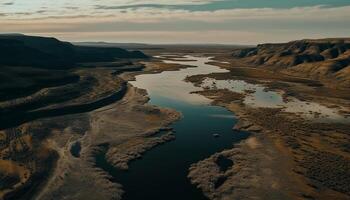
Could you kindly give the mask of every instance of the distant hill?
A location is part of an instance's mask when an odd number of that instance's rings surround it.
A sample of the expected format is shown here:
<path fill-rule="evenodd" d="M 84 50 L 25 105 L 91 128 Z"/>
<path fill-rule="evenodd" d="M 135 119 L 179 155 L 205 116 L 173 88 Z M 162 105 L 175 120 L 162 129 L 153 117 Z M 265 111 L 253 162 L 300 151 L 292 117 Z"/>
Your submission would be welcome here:
<path fill-rule="evenodd" d="M 94 47 L 116 47 L 128 49 L 138 49 L 151 48 L 151 46 L 147 44 L 139 43 L 118 43 L 100 42 L 75 42 L 71 44 L 73 44 L 77 46 Z"/>
<path fill-rule="evenodd" d="M 100 47 L 119 47 L 127 49 L 156 49 L 180 48 L 237 48 L 250 47 L 254 47 L 251 45 L 245 45 L 225 44 L 169 44 L 154 44 L 134 43 L 119 43 L 99 42 L 75 42 L 72 44 L 79 46 Z"/>
<path fill-rule="evenodd" d="M 0 66 L 27 66 L 48 68 L 71 67 L 79 63 L 90 62 L 105 62 L 114 61 L 120 59 L 128 59 L 147 58 L 148 56 L 139 51 L 128 51 L 124 49 L 116 47 L 95 47 L 77 46 L 70 43 L 60 41 L 55 38 L 31 36 L 16 34 L 7 34 L 5 35 L 0 35 Z"/>
<path fill-rule="evenodd" d="M 0 34 L 0 36 L 24 36 L 24 34 L 18 33 L 4 33 Z"/>
<path fill-rule="evenodd" d="M 302 76 L 315 79 L 332 81 L 340 86 L 350 87 L 350 38 L 328 38 L 330 39 L 309 40 L 299 40 L 286 43 L 270 44 L 262 44 L 252 48 L 247 48 L 235 50 L 232 55 L 236 58 L 241 58 L 242 60 L 255 65 L 273 67 L 286 73 L 299 76 Z"/>

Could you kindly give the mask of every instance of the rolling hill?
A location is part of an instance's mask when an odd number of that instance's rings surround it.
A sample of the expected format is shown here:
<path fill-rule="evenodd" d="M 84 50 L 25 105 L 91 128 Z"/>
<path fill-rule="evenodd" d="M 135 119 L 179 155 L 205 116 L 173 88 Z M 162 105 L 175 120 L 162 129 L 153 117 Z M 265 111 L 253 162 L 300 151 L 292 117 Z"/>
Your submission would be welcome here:
<path fill-rule="evenodd" d="M 286 43 L 270 44 L 261 44 L 254 48 L 238 49 L 233 52 L 233 57 L 241 59 L 246 62 L 258 66 L 269 67 L 275 70 L 279 70 L 285 73 L 298 76 L 310 78 L 322 81 L 336 87 L 350 87 L 350 39 L 346 38 L 331 39 L 307 40 L 299 40 Z"/>
<path fill-rule="evenodd" d="M 20 35 L 0 35 L 0 66 L 26 66 L 48 68 L 71 68 L 79 63 L 90 62 L 109 62 L 121 59 L 128 59 L 147 58 L 146 55 L 139 51 L 128 51 L 124 49 L 115 47 L 94 47 L 76 46 L 68 42 L 63 42 L 54 38 Z"/>

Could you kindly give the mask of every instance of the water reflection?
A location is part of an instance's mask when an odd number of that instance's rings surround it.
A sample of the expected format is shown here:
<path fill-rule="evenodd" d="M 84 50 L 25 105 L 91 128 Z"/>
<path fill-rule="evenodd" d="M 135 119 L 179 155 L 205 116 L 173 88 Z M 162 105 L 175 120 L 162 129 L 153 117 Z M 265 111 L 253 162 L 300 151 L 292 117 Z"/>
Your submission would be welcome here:
<path fill-rule="evenodd" d="M 320 104 L 312 102 L 302 101 L 297 99 L 293 97 L 287 97 L 287 99 L 283 99 L 283 92 L 269 91 L 264 86 L 257 84 L 252 84 L 242 80 L 218 80 L 207 78 L 203 82 L 202 87 L 214 89 L 227 89 L 234 92 L 241 93 L 245 93 L 246 95 L 244 103 L 253 107 L 282 108 L 284 111 L 292 113 L 297 113 L 308 119 L 320 122 L 333 122 L 348 123 L 350 122 L 350 118 L 344 116 L 339 113 L 339 109 L 335 108 L 329 108 Z"/>
<path fill-rule="evenodd" d="M 212 59 L 209 57 L 201 57 L 185 56 L 180 58 L 182 61 L 163 60 L 166 63 L 172 63 L 184 65 L 197 66 L 193 68 L 188 68 L 177 71 L 166 71 L 158 74 L 154 74 L 150 76 L 146 74 L 137 76 L 135 81 L 130 83 L 136 87 L 143 88 L 147 88 L 148 93 L 153 97 L 155 96 L 169 99 L 170 100 L 174 100 L 181 101 L 192 104 L 206 104 L 210 103 L 210 100 L 200 95 L 196 94 L 190 94 L 190 93 L 199 89 L 190 83 L 183 81 L 187 76 L 195 75 L 200 74 L 207 74 L 217 72 L 227 72 L 227 70 L 219 68 L 220 67 L 206 64 Z"/>
<path fill-rule="evenodd" d="M 237 131 L 232 129 L 237 120 L 233 118 L 233 114 L 224 108 L 210 105 L 210 101 L 202 96 L 189 93 L 201 89 L 183 81 L 188 75 L 203 74 L 227 71 L 215 66 L 204 64 L 210 60 L 209 58 L 187 56 L 178 61 L 164 61 L 166 62 L 197 66 L 193 68 L 182 69 L 179 71 L 171 71 L 158 74 L 148 74 L 136 76 L 136 81 L 131 82 L 134 86 L 148 90 L 150 98 L 150 104 L 162 107 L 172 108 L 182 113 L 183 117 L 178 121 L 172 124 L 172 126 L 176 132 L 176 140 L 156 147 L 148 151 L 142 158 L 129 163 L 129 171 L 121 171 L 114 168 L 105 161 L 103 153 L 97 157 L 97 165 L 102 168 L 115 178 L 115 180 L 123 185 L 124 194 L 122 199 L 129 200 L 151 199 L 156 200 L 205 199 L 201 191 L 191 184 L 187 176 L 190 165 L 204 159 L 217 152 L 230 148 L 236 143 L 249 136 L 247 132 Z M 217 133 L 220 137 L 214 137 Z M 171 56 L 172 59 L 177 56 Z"/>

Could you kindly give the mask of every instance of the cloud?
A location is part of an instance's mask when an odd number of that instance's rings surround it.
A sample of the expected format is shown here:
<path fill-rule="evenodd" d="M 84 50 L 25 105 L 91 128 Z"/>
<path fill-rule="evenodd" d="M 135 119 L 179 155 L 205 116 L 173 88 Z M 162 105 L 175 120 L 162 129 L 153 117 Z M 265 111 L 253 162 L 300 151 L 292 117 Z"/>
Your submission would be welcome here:
<path fill-rule="evenodd" d="M 14 15 L 8 16 L 0 16 L 0 24 L 2 32 L 18 32 L 40 34 L 44 33 L 57 35 L 58 34 L 65 38 L 70 38 L 74 39 L 76 35 L 82 35 L 89 36 L 103 40 L 103 35 L 115 35 L 119 39 L 142 40 L 143 42 L 152 41 L 157 38 L 163 42 L 168 41 L 175 41 L 173 37 L 180 41 L 186 41 L 191 42 L 191 39 L 176 37 L 177 33 L 185 37 L 193 37 L 192 41 L 216 40 L 219 42 L 236 41 L 234 37 L 242 37 L 246 38 L 250 37 L 251 42 L 260 40 L 264 41 L 275 38 L 291 38 L 305 34 L 305 36 L 322 36 L 333 37 L 342 34 L 346 36 L 350 34 L 350 6 L 336 7 L 330 7 L 321 5 L 308 7 L 280 8 L 252 8 L 228 9 L 212 11 L 201 11 L 177 10 L 158 8 L 147 8 L 116 10 L 90 11 L 79 12 L 77 7 L 67 5 L 72 11 L 61 14 L 49 14 L 50 10 L 37 9 L 36 13 L 18 13 L 24 17 L 19 17 Z M 200 35 L 204 34 L 203 37 L 196 36 L 195 32 Z M 126 33 L 133 35 L 133 38 L 129 37 Z M 157 37 L 153 37 L 151 33 L 155 33 Z M 222 34 L 222 37 L 217 37 L 218 33 Z M 230 39 L 229 34 L 232 34 Z"/>
<path fill-rule="evenodd" d="M 8 6 L 9 5 L 13 5 L 15 3 L 11 2 L 6 2 L 8 3 L 2 3 L 2 5 Z"/>
<path fill-rule="evenodd" d="M 121 5 L 110 4 L 106 5 L 107 4 L 97 5 L 94 7 L 97 9 L 102 9 L 106 10 L 113 9 L 120 10 L 129 9 L 150 8 L 161 8 L 176 9 L 180 9 L 187 6 L 205 6 L 212 3 L 226 1 L 224 0 L 180 0 L 176 1 L 162 0 L 149 1 L 139 0 L 134 0 L 136 1 L 131 1 L 127 3 L 126 2 Z"/>
<path fill-rule="evenodd" d="M 143 23 L 156 23 L 174 21 L 188 21 L 219 22 L 234 20 L 273 20 L 277 21 L 284 20 L 295 20 L 318 21 L 333 21 L 349 19 L 350 15 L 350 6 L 338 7 L 326 7 L 319 5 L 321 6 L 307 7 L 299 7 L 287 9 L 264 8 L 242 9 L 232 9 L 213 11 L 200 11 L 192 12 L 184 10 L 154 9 L 156 8 L 144 8 L 136 10 L 131 10 L 107 12 L 103 12 L 95 15 L 87 14 L 61 16 L 55 15 L 43 17 L 34 17 L 26 19 L 11 19 L 12 23 L 29 21 L 38 22 L 58 22 L 62 21 L 66 23 L 86 23 L 109 22 L 120 22 Z M 28 12 L 19 13 L 20 14 L 28 15 Z"/>
<path fill-rule="evenodd" d="M 305 7 L 309 7 L 319 5 L 324 5 L 330 7 L 337 7 L 346 6 L 350 5 L 350 2 L 347 0 L 312 0 L 314 1 L 306 0 L 291 1 L 271 0 L 214 0 L 212 1 L 195 1 L 191 2 L 171 1 L 136 1 L 132 3 L 118 4 L 114 3 L 106 4 L 102 4 L 95 7 L 97 9 L 102 9 L 107 10 L 114 9 L 116 10 L 131 9 L 135 10 L 145 8 L 159 8 L 175 10 L 202 11 L 211 11 L 228 9 L 251 8 L 282 8 Z"/>
<path fill-rule="evenodd" d="M 122 1 L 124 5 L 124 6 L 129 5 L 145 5 L 149 4 L 158 5 L 201 5 L 210 3 L 214 2 L 223 1 L 225 0 L 150 0 L 131 0 L 127 1 Z"/>

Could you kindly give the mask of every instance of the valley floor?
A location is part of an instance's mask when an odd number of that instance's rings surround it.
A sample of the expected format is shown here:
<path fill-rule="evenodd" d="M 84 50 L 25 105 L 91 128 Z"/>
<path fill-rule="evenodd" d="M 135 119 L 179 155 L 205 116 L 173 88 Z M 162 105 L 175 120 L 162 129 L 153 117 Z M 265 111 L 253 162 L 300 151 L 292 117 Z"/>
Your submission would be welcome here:
<path fill-rule="evenodd" d="M 175 121 L 181 119 L 181 114 L 173 109 L 161 108 L 148 104 L 147 91 L 136 88 L 126 82 L 143 73 L 155 73 L 189 67 L 175 64 L 164 64 L 160 58 L 141 63 L 145 65 L 145 71 L 117 73 L 109 68 L 74 72 L 83 77 L 90 77 L 81 85 L 88 93 L 73 100 L 69 99 L 64 102 L 37 108 L 25 98 L 18 102 L 5 103 L 0 105 L 9 108 L 15 103 L 33 108 L 32 112 L 48 109 L 57 109 L 67 106 L 92 103 L 117 92 L 123 95 L 105 105 L 81 112 L 31 120 L 25 119 L 23 124 L 15 128 L 4 129 L 0 132 L 1 146 L 0 174 L 2 178 L 0 198 L 25 199 L 31 198 L 40 199 L 121 199 L 123 192 L 122 185 L 105 171 L 96 166 L 96 155 L 103 150 L 107 161 L 117 169 L 127 170 L 129 161 L 142 157 L 144 152 L 162 143 L 175 139 L 173 131 L 169 126 Z M 249 90 L 242 94 L 223 89 L 203 87 L 203 91 L 192 91 L 213 100 L 213 104 L 225 107 L 234 113 L 239 120 L 234 128 L 252 133 L 250 137 L 229 149 L 217 153 L 204 160 L 190 166 L 188 178 L 210 199 L 350 199 L 350 123 L 336 123 L 318 122 L 307 120 L 300 114 L 287 112 L 276 108 L 257 108 L 245 104 L 244 99 L 249 94 Z M 189 54 L 208 56 L 214 57 L 212 64 L 229 70 L 229 72 L 188 77 L 186 81 L 200 86 L 206 77 L 216 80 L 244 80 L 251 83 L 263 85 L 270 91 L 285 91 L 285 97 L 289 96 L 309 102 L 315 102 L 330 108 L 339 108 L 341 116 L 349 117 L 350 101 L 349 90 L 332 89 L 319 85 L 317 81 L 275 73 L 271 71 L 255 68 L 230 57 L 231 48 L 178 48 L 147 50 L 148 55 L 158 55 L 162 53 L 177 54 L 173 59 Z M 216 161 L 222 158 L 231 160 L 234 165 L 221 170 Z M 29 97 L 29 101 L 40 102 L 43 97 L 39 94 Z M 55 88 L 50 88 L 45 94 L 55 94 L 53 98 L 58 98 Z M 80 148 L 72 154 L 72 146 L 78 144 Z M 166 130 L 166 134 L 157 135 L 161 130 Z M 70 86 L 75 90 L 79 82 Z"/>
<path fill-rule="evenodd" d="M 188 77 L 187 81 L 200 85 L 208 78 L 216 80 L 243 80 L 251 83 L 263 85 L 270 91 L 284 91 L 284 98 L 293 97 L 308 102 L 315 102 L 330 108 L 340 108 L 339 113 L 345 117 L 346 122 L 316 121 L 305 119 L 300 113 L 291 113 L 279 108 L 259 108 L 248 105 L 244 102 L 245 97 L 250 95 L 250 90 L 242 94 L 225 89 L 219 89 L 215 86 L 211 88 L 207 87 L 197 93 L 213 99 L 213 104 L 223 106 L 235 113 L 239 120 L 234 128 L 251 132 L 253 136 L 230 149 L 216 154 L 209 158 L 192 165 L 190 169 L 189 178 L 211 199 L 350 199 L 350 173 L 350 151 L 349 147 L 350 135 L 349 111 L 350 105 L 349 90 L 337 90 L 312 84 L 313 80 L 309 80 L 269 71 L 249 66 L 227 56 L 218 56 L 213 63 L 231 71 L 230 72 Z M 221 172 L 215 164 L 218 157 L 225 157 L 233 161 L 233 167 Z"/>

